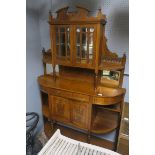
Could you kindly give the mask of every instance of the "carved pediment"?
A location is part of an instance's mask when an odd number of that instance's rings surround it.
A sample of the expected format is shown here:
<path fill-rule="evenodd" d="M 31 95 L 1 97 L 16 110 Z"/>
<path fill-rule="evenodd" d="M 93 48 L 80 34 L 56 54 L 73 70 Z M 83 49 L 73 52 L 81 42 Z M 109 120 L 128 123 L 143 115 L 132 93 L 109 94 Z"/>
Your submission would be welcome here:
<path fill-rule="evenodd" d="M 66 19 L 67 17 L 67 12 L 69 7 L 68 6 L 63 8 L 62 8 L 56 11 L 57 15 L 57 19 Z"/>
<path fill-rule="evenodd" d="M 64 7 L 56 11 L 57 15 L 56 19 L 54 19 L 58 21 L 65 20 L 70 21 L 74 20 L 83 19 L 88 20 L 86 19 L 90 20 L 101 19 L 106 20 L 106 17 L 103 13 L 102 15 L 101 9 L 99 9 L 97 14 L 96 17 L 89 16 L 89 12 L 90 12 L 88 9 L 81 6 L 76 5 L 78 6 L 76 6 L 76 11 L 72 12 L 70 12 L 68 11 L 69 7 L 69 6 Z M 51 20 L 53 19 L 52 17 Z"/>

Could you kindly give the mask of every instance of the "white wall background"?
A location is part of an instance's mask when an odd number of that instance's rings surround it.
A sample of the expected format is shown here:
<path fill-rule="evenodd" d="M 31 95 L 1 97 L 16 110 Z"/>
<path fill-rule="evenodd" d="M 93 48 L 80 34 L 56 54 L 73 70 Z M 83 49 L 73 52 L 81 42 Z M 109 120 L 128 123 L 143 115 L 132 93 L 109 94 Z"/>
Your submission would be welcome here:
<path fill-rule="evenodd" d="M 109 48 L 112 52 L 116 52 L 121 57 L 125 52 L 127 56 L 127 60 L 125 72 L 127 75 L 129 72 L 129 66 L 128 62 L 129 58 L 129 4 L 128 0 L 27 0 L 27 111 L 37 111 L 41 116 L 41 106 L 39 93 L 39 89 L 37 83 L 37 76 L 44 73 L 43 72 L 41 58 L 41 50 L 44 46 L 47 50 L 50 46 L 49 27 L 48 22 L 48 13 L 50 9 L 53 13 L 58 9 L 67 5 L 71 6 L 71 10 L 73 10 L 77 4 L 83 6 L 87 8 L 94 13 L 98 8 L 102 8 L 103 13 L 107 16 L 106 32 L 106 36 L 108 41 L 107 43 Z M 128 75 L 124 77 L 123 87 L 125 87 L 127 91 L 126 93 L 125 100 L 127 102 L 129 102 L 129 82 Z M 40 127 L 42 124 L 42 120 L 41 118 Z"/>

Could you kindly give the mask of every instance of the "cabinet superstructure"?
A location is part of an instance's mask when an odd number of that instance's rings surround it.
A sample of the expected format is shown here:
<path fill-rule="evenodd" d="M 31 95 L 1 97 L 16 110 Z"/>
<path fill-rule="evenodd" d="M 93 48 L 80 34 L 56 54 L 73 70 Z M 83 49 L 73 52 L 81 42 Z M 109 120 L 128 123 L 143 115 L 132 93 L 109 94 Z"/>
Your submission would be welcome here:
<path fill-rule="evenodd" d="M 51 43 L 51 48 L 47 51 L 43 50 L 44 75 L 38 77 L 38 80 L 40 87 L 42 102 L 43 115 L 53 124 L 60 123 L 83 130 L 88 136 L 88 142 L 91 142 L 91 134 L 103 134 L 108 133 L 116 129 L 115 148 L 117 141 L 119 129 L 122 110 L 122 106 L 124 101 L 125 89 L 121 88 L 122 85 L 124 69 L 126 60 L 125 55 L 120 58 L 116 54 L 109 51 L 106 45 L 105 31 L 106 17 L 102 14 L 101 10 L 99 10 L 96 17 L 89 16 L 89 10 L 83 7 L 77 6 L 77 12 L 68 12 L 68 6 L 57 11 L 57 16 L 55 19 L 50 12 L 49 19 Z M 47 63 L 52 65 L 53 73 L 47 75 L 46 68 Z M 59 72 L 56 72 L 56 65 L 59 65 Z"/>

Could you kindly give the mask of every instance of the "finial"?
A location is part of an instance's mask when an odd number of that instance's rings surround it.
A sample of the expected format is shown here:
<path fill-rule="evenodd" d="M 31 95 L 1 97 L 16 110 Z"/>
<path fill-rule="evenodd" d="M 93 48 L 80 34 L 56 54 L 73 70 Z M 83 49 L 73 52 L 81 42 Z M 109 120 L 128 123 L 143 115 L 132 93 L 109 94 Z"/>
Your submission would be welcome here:
<path fill-rule="evenodd" d="M 124 51 L 123 56 L 124 57 L 126 57 L 126 53 Z"/>
<path fill-rule="evenodd" d="M 50 9 L 49 11 L 49 15 L 52 15 L 52 13 Z"/>
<path fill-rule="evenodd" d="M 42 51 L 42 53 L 45 53 L 45 48 L 43 46 Z"/>
<path fill-rule="evenodd" d="M 49 21 L 51 21 L 53 17 L 52 18 L 52 13 L 50 9 L 49 12 Z"/>
<path fill-rule="evenodd" d="M 99 7 L 97 15 L 97 17 L 101 18 L 105 20 L 106 20 L 106 16 L 102 13 L 102 9 L 103 8 Z"/>
<path fill-rule="evenodd" d="M 102 15 L 101 7 L 99 7 L 97 15 L 97 17 L 102 17 L 103 13 Z"/>
<path fill-rule="evenodd" d="M 100 7 L 99 6 L 98 11 L 101 12 L 102 8 Z"/>

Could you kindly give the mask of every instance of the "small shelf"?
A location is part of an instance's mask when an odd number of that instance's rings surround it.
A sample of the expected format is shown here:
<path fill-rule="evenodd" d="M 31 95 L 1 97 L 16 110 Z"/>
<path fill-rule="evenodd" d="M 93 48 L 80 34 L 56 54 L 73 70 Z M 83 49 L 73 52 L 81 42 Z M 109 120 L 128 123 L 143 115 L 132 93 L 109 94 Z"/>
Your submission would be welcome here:
<path fill-rule="evenodd" d="M 122 103 L 117 103 L 119 104 L 107 105 L 104 106 L 100 105 L 93 105 L 100 109 L 106 110 L 114 112 L 116 112 L 120 113 L 121 112 L 120 105 Z"/>
<path fill-rule="evenodd" d="M 48 93 L 47 93 L 43 91 L 41 91 L 42 107 L 42 111 L 43 115 L 47 118 L 49 118 L 49 110 L 48 97 Z"/>
<path fill-rule="evenodd" d="M 91 132 L 94 133 L 98 134 L 102 134 L 110 132 L 116 129 L 118 124 L 118 113 L 113 113 L 115 112 L 108 111 L 104 109 L 98 108 L 97 109 L 96 107 L 95 112 L 93 116 L 93 119 L 91 120 L 93 120 L 91 128 Z"/>

